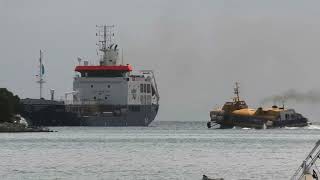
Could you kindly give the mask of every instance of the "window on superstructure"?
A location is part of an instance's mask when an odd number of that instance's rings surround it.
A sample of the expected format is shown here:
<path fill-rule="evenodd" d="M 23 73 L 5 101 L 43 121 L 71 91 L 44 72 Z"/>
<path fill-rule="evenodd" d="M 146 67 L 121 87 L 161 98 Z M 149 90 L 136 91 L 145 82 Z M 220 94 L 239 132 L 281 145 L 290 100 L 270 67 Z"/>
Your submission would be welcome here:
<path fill-rule="evenodd" d="M 143 92 L 146 93 L 146 88 L 147 90 L 146 85 L 146 84 L 143 84 Z"/>
<path fill-rule="evenodd" d="M 112 87 L 110 86 L 112 85 L 107 85 L 108 88 Z"/>
<path fill-rule="evenodd" d="M 94 96 L 93 99 L 96 100 L 96 96 Z"/>
<path fill-rule="evenodd" d="M 288 120 L 289 118 L 289 114 L 285 114 L 285 119 Z"/>
<path fill-rule="evenodd" d="M 143 93 L 143 84 L 140 84 L 140 93 Z"/>
<path fill-rule="evenodd" d="M 91 88 L 93 88 L 93 85 L 91 85 Z"/>
<path fill-rule="evenodd" d="M 151 91 L 151 85 L 149 84 L 147 84 L 147 93 L 150 93 Z"/>
<path fill-rule="evenodd" d="M 122 71 L 95 71 L 93 72 L 81 72 L 81 77 L 126 77 L 127 75 L 127 73 Z"/>

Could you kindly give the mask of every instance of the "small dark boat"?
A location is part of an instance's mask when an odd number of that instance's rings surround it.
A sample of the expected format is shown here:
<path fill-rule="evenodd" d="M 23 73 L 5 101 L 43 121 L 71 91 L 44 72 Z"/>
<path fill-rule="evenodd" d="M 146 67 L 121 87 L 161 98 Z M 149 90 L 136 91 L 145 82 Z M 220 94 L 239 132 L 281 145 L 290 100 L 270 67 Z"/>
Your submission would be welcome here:
<path fill-rule="evenodd" d="M 222 178 L 209 178 L 208 176 L 204 175 L 203 176 L 202 180 L 225 180 Z"/>

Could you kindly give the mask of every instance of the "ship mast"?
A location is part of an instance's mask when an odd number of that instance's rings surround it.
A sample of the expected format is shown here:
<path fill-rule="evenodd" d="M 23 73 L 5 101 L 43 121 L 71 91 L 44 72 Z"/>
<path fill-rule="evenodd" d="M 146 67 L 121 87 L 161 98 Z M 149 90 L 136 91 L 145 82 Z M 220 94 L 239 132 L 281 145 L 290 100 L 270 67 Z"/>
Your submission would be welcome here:
<path fill-rule="evenodd" d="M 235 84 L 234 93 L 236 96 L 234 99 L 235 103 L 236 102 L 240 101 L 239 90 L 239 84 L 237 81 Z"/>
<path fill-rule="evenodd" d="M 44 79 L 43 75 L 44 77 L 44 72 L 43 57 L 43 53 L 40 49 L 39 65 L 39 74 L 37 75 L 39 79 L 37 82 L 39 85 L 39 89 L 40 99 L 43 98 L 42 94 L 43 84 L 45 83 Z"/>
<path fill-rule="evenodd" d="M 119 51 L 118 46 L 114 41 L 114 25 L 109 26 L 105 25 L 99 25 L 95 26 L 98 28 L 96 36 L 98 37 L 98 48 L 99 50 L 102 54 L 100 60 L 100 65 L 110 66 L 117 65 L 118 65 L 118 61 Z"/>

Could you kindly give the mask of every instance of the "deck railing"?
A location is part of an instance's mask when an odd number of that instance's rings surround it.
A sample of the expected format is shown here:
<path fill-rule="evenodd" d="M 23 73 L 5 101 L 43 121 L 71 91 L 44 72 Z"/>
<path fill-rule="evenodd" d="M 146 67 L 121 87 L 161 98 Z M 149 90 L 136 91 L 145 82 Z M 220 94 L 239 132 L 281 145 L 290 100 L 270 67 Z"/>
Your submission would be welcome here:
<path fill-rule="evenodd" d="M 304 176 L 305 175 L 309 173 L 310 174 L 313 169 L 314 165 L 316 168 L 315 164 L 318 159 L 320 155 L 320 141 L 319 139 L 314 147 L 299 167 L 291 178 L 291 180 L 302 180 Z"/>

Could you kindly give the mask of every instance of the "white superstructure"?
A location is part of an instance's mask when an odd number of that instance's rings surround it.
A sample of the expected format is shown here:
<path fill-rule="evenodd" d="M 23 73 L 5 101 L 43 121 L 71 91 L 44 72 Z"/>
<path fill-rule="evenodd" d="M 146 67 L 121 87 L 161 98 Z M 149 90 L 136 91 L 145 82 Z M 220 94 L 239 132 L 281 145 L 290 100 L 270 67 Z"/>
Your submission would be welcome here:
<path fill-rule="evenodd" d="M 68 95 L 72 95 L 72 102 L 68 102 L 70 111 L 76 111 L 81 116 L 96 117 L 92 122 L 101 119 L 105 122 L 109 121 L 116 121 L 130 123 L 130 121 L 135 121 L 134 125 L 138 123 L 139 117 L 144 125 L 148 125 L 154 118 L 158 110 L 159 95 L 153 71 L 138 71 L 138 73 L 133 73 L 133 67 L 129 64 L 121 64 L 119 61 L 119 47 L 114 41 L 114 34 L 113 30 L 114 26 L 97 26 L 99 29 L 97 35 L 99 38 L 99 65 L 90 65 L 85 61 L 81 65 L 81 59 L 79 59 L 79 65 L 74 69 L 77 73 L 74 79 L 72 92 L 66 93 L 66 101 Z M 100 117 L 103 115 L 108 114 L 108 112 L 121 118 L 118 120 L 114 120 L 115 117 L 111 117 L 107 120 Z"/>
<path fill-rule="evenodd" d="M 153 85 L 151 73 L 146 76 L 146 73 L 141 75 L 129 75 L 126 77 L 75 77 L 73 87 L 74 87 L 73 100 L 73 104 L 92 104 L 121 105 L 151 105 L 152 103 L 157 104 L 157 98 L 156 91 Z"/>

